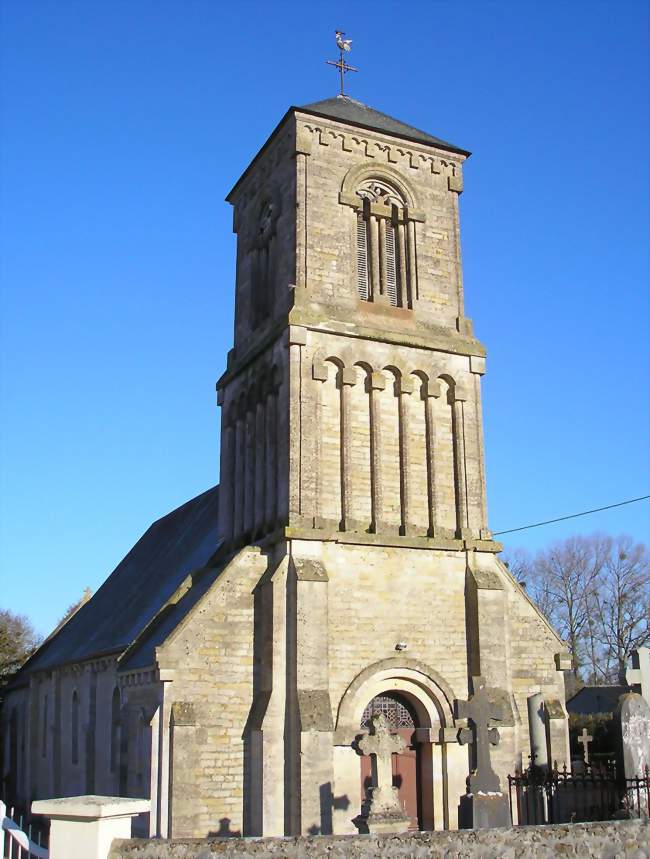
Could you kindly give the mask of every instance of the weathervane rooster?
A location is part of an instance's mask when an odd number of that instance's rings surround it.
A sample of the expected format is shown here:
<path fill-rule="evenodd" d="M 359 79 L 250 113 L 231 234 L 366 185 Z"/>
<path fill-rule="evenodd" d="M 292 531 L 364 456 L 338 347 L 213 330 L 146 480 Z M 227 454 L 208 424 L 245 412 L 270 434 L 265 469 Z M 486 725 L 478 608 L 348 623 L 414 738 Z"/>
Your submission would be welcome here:
<path fill-rule="evenodd" d="M 336 41 L 337 45 L 341 51 L 348 52 L 351 50 L 352 39 L 344 39 L 345 33 L 339 30 L 335 31 Z"/>
<path fill-rule="evenodd" d="M 349 53 L 351 49 L 352 39 L 344 39 L 345 33 L 336 29 L 335 33 L 336 43 L 340 51 L 340 56 L 338 62 L 330 61 L 326 61 L 327 64 L 338 67 L 340 75 L 340 95 L 344 97 L 344 79 L 345 73 L 351 71 L 355 72 L 359 70 L 347 64 L 344 58 L 345 53 Z"/>

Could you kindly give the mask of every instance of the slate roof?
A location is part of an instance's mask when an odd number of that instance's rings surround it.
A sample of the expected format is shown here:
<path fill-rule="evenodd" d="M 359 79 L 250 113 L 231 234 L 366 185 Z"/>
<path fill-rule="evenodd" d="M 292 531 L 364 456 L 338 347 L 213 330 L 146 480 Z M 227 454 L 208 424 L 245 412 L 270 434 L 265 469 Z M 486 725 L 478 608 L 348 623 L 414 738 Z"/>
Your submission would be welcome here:
<path fill-rule="evenodd" d="M 219 487 L 215 486 L 155 522 L 149 528 L 93 596 L 63 627 L 44 643 L 23 668 L 16 679 L 18 683 L 26 674 L 70 662 L 88 659 L 99 655 L 124 651 L 164 605 L 190 573 L 205 566 L 218 550 L 217 520 Z"/>
<path fill-rule="evenodd" d="M 432 146 L 469 157 L 471 153 L 467 150 L 463 149 L 394 118 L 347 96 L 338 96 L 301 106 L 291 106 L 241 175 L 226 197 L 226 201 L 232 202 L 233 196 L 240 184 L 253 168 L 256 162 L 271 143 L 289 116 L 297 111 L 302 113 L 341 121 L 358 127 L 382 132 L 411 141 Z"/>
<path fill-rule="evenodd" d="M 585 686 L 565 702 L 568 713 L 587 715 L 603 713 L 612 713 L 616 710 L 620 696 L 628 692 L 628 686 Z"/>
<path fill-rule="evenodd" d="M 413 141 L 430 145 L 469 156 L 471 153 L 381 112 L 347 96 L 338 96 L 309 104 L 294 109 L 315 115 L 334 119 L 369 129 L 383 131 L 389 135 L 398 136 Z"/>

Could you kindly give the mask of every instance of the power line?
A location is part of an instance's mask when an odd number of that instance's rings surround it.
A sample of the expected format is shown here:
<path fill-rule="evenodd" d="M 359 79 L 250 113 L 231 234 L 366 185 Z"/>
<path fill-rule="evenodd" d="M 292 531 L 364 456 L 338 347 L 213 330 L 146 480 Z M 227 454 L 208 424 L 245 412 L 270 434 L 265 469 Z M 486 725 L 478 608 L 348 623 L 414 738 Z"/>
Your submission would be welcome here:
<path fill-rule="evenodd" d="M 640 497 L 594 509 L 549 520 L 529 525 L 497 532 L 494 532 L 494 536 L 516 532 L 571 519 L 611 509 L 633 503 L 649 499 L 650 495 L 646 495 Z"/>

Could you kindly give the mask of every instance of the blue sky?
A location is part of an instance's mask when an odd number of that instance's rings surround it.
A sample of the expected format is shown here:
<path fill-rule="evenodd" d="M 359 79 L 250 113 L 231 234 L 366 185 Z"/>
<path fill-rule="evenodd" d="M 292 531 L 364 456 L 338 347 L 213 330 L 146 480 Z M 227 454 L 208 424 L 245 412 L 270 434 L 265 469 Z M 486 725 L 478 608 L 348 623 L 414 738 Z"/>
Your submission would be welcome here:
<path fill-rule="evenodd" d="M 337 93 L 337 74 L 323 62 L 336 57 L 333 30 L 341 27 L 354 39 L 352 96 L 474 153 L 466 167 L 461 216 L 467 312 L 489 350 L 484 395 L 490 527 L 502 530 L 650 493 L 648 450 L 648 4 L 644 2 L 473 2 L 221 3 L 210 0 L 4 0 L 2 14 L 1 425 L 1 547 L 2 607 L 28 614 L 45 634 L 87 585 L 95 590 L 152 521 L 218 481 L 219 418 L 213 389 L 232 339 L 234 240 L 226 193 L 290 104 L 305 104 Z M 600 530 L 648 541 L 650 506 L 647 502 L 510 536 L 508 545 L 536 549 L 570 534 Z"/>

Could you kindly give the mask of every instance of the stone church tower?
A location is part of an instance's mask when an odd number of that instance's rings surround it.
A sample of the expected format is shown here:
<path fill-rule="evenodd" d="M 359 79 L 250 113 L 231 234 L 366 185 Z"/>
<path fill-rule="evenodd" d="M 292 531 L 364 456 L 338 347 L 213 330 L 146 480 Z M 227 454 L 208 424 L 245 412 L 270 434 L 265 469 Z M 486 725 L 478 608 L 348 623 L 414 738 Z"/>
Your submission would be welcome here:
<path fill-rule="evenodd" d="M 226 831 L 252 835 L 353 832 L 371 770 L 357 743 L 374 713 L 382 712 L 408 745 L 392 762 L 401 800 L 414 828 L 454 828 L 472 759 L 469 746 L 459 744 L 453 702 L 472 693 L 471 678 L 481 675 L 505 714 L 492 760 L 501 780 L 529 755 L 527 697 L 541 691 L 545 699 L 550 755 L 561 763 L 569 757 L 562 675 L 564 645 L 501 562 L 487 522 L 481 400 L 485 352 L 465 314 L 458 213 L 464 163 L 469 153 L 341 95 L 303 108 L 290 108 L 229 195 L 238 240 L 234 345 L 217 388 L 222 420 L 221 485 L 157 522 L 93 598 L 29 663 L 9 697 L 17 721 L 13 729 L 18 788 L 31 797 L 76 791 L 152 794 L 152 834 L 200 836 Z M 52 722 L 55 726 L 53 749 L 24 756 L 24 736 L 37 743 Z M 64 734 L 68 706 L 77 707 L 77 739 Z M 126 594 L 128 624 L 116 616 L 115 594 Z"/>
<path fill-rule="evenodd" d="M 289 111 L 229 195 L 238 241 L 234 348 L 218 387 L 222 416 L 220 534 L 231 549 L 255 544 L 265 558 L 266 572 L 255 586 L 254 707 L 241 713 L 250 731 L 249 769 L 245 782 L 252 830 L 266 833 L 324 831 L 331 820 L 335 831 L 349 831 L 359 804 L 359 756 L 352 746 L 372 706 L 401 712 L 414 738 L 408 778 L 413 778 L 413 814 L 424 828 L 453 826 L 468 770 L 468 750 L 458 744 L 451 703 L 468 695 L 468 679 L 479 674 L 506 696 L 509 714 L 496 757 L 503 778 L 527 752 L 526 696 L 541 685 L 553 699 L 562 699 L 562 681 L 553 657 L 562 646 L 494 555 L 502 548 L 493 540 L 487 524 L 480 384 L 486 356 L 465 314 L 460 253 L 458 202 L 467 152 L 341 96 Z M 566 758 L 565 723 L 561 706 L 553 737 L 553 754 Z M 323 820 L 323 796 L 331 809 Z"/>

